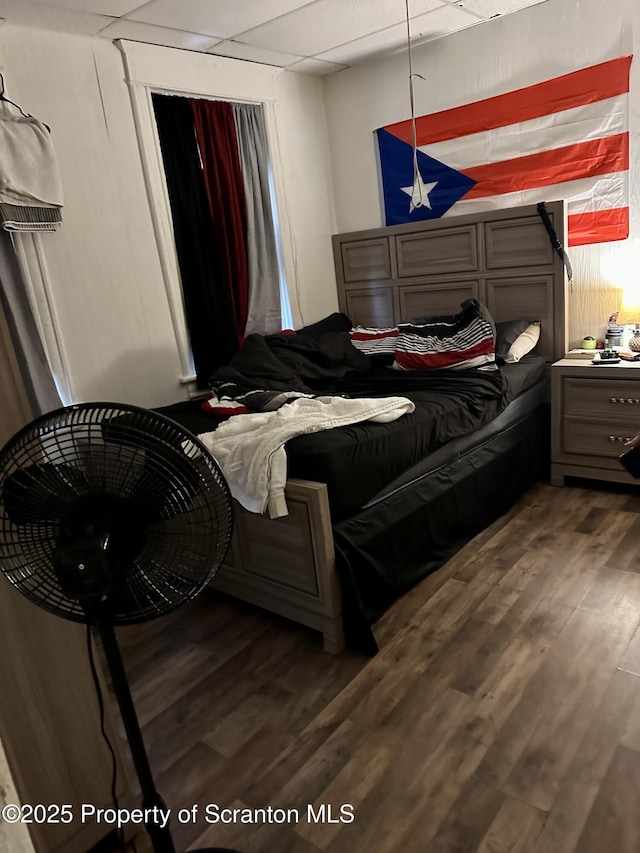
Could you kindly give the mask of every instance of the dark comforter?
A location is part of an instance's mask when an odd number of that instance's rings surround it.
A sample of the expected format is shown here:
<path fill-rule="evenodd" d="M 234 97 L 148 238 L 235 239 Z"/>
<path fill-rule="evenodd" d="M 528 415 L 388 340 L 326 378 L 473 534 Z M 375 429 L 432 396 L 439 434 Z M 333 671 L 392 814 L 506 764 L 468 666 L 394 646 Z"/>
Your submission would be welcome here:
<path fill-rule="evenodd" d="M 295 391 L 309 393 L 349 376 L 367 374 L 371 369 L 371 361 L 352 345 L 346 333 L 334 333 L 325 335 L 319 340 L 296 334 L 250 335 L 228 364 L 220 368 L 210 377 L 209 386 L 219 396 L 225 395 L 235 398 L 256 390 L 275 391 Z"/>
<path fill-rule="evenodd" d="M 287 442 L 288 476 L 327 483 L 333 521 L 347 517 L 398 476 L 450 440 L 471 433 L 495 418 L 509 402 L 509 388 L 501 371 L 466 370 L 460 371 L 398 371 L 374 361 L 353 348 L 346 333 L 333 333 L 316 340 L 299 335 L 250 336 L 228 365 L 217 371 L 211 379 L 211 386 L 218 396 L 225 395 L 245 401 L 258 410 L 284 391 L 364 397 L 404 396 L 412 400 L 416 407 L 414 412 L 388 424 L 370 423 L 297 437 Z M 219 420 L 212 418 L 204 428 L 202 419 L 196 427 L 197 432 L 214 429 Z"/>

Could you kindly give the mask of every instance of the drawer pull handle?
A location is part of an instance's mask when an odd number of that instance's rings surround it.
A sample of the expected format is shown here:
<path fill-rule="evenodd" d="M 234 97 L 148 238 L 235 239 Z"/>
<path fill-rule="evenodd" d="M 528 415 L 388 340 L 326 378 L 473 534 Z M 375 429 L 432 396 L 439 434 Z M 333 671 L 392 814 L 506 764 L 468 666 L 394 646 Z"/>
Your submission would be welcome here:
<path fill-rule="evenodd" d="M 631 405 L 636 404 L 640 404 L 640 398 L 624 398 L 610 397 L 610 403 L 615 404 L 629 404 Z"/>
<path fill-rule="evenodd" d="M 617 436 L 613 435 L 609 435 L 608 437 L 609 441 L 614 442 L 627 442 L 631 440 L 630 437 Z"/>

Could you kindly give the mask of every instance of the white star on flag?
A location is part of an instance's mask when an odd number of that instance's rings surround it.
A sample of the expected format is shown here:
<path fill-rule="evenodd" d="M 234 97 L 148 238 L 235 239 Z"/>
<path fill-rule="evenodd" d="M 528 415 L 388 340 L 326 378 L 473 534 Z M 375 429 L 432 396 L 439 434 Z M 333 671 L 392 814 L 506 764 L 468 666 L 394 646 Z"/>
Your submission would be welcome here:
<path fill-rule="evenodd" d="M 425 183 L 419 171 L 416 171 L 416 180 L 413 186 L 406 187 L 402 187 L 401 190 L 411 197 L 410 212 L 419 207 L 424 206 L 430 209 L 432 208 L 429 195 L 437 185 L 438 182 Z"/>

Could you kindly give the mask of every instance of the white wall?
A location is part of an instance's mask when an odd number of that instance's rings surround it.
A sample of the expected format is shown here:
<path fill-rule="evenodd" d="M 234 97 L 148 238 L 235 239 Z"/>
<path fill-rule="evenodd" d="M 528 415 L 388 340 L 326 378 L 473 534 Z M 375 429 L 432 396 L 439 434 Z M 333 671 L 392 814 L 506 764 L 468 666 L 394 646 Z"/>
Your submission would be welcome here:
<path fill-rule="evenodd" d="M 187 395 L 179 380 L 182 371 L 148 202 L 129 93 L 125 82 L 122 56 L 115 45 L 100 39 L 6 26 L 0 30 L 2 67 L 9 97 L 51 126 L 65 193 L 64 224 L 58 233 L 40 235 L 50 280 L 51 300 L 74 400 L 113 400 L 151 406 L 171 402 Z M 337 306 L 329 235 L 334 231 L 321 81 L 282 71 L 275 103 L 283 169 L 282 178 L 291 229 L 291 285 L 296 321 L 311 322 Z M 261 74 L 273 75 L 273 69 L 227 59 L 240 73 L 253 75 L 258 91 Z M 197 55 L 199 62 L 215 67 L 220 58 Z M 303 183 L 307 166 L 312 180 Z"/>
<path fill-rule="evenodd" d="M 426 114 L 522 87 L 624 54 L 634 53 L 633 23 L 640 24 L 640 3 L 629 0 L 551 0 L 511 15 L 507 15 L 413 49 L 413 69 L 426 80 L 415 79 L 416 115 Z M 334 74 L 325 79 L 325 96 L 332 163 L 337 229 L 345 232 L 384 225 L 378 181 L 378 170 L 373 131 L 381 126 L 410 117 L 407 56 L 406 49 L 399 54 Z M 569 335 L 573 346 L 586 334 L 601 335 L 610 313 L 618 307 L 621 288 L 640 265 L 640 194 L 633 183 L 640 159 L 640 59 L 634 59 L 631 75 L 631 237 L 628 241 L 573 249 L 571 254 L 575 275 L 570 301 Z"/>
<path fill-rule="evenodd" d="M 9 96 L 50 126 L 59 162 L 65 195 L 64 224 L 59 232 L 40 236 L 51 281 L 51 293 L 74 400 L 110 399 L 149 404 L 170 399 L 176 394 L 179 367 L 172 343 L 172 328 L 165 294 L 157 286 L 162 280 L 143 182 L 128 93 L 124 84 L 121 57 L 115 46 L 98 40 L 6 26 L 1 34 L 4 44 L 5 78 Z"/>

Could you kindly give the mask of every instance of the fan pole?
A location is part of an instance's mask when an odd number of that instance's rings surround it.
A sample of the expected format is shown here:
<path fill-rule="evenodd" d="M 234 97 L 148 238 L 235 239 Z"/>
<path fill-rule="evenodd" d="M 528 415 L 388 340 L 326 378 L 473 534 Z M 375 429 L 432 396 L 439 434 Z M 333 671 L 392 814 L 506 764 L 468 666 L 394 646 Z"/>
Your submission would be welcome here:
<path fill-rule="evenodd" d="M 95 612 L 90 612 L 90 620 L 100 634 L 112 682 L 141 790 L 143 808 L 153 814 L 159 814 L 160 809 L 166 812 L 166 806 L 156 789 L 137 717 L 124 666 L 113 625 L 97 616 Z M 168 825 L 164 828 L 150 820 L 145 826 L 153 846 L 154 853 L 176 853 Z"/>

